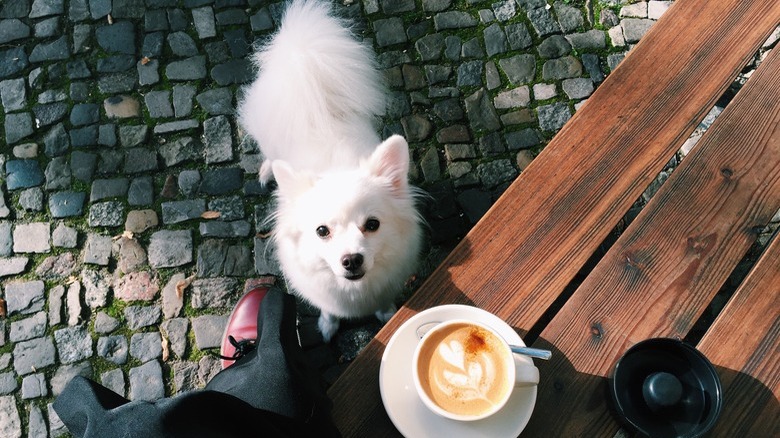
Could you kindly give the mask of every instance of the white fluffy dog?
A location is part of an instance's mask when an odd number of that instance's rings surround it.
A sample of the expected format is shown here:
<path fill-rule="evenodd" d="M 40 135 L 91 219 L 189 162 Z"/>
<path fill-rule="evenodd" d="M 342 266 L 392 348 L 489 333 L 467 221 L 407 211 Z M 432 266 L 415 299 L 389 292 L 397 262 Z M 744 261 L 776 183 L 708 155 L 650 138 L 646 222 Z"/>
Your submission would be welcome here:
<path fill-rule="evenodd" d="M 381 143 L 374 124 L 385 108 L 384 90 L 372 50 L 355 39 L 344 21 L 335 17 L 327 4 L 316 1 L 295 0 L 287 8 L 278 31 L 253 57 L 260 73 L 245 93 L 238 109 L 240 124 L 258 143 L 265 159 L 260 169 L 260 179 L 267 182 L 273 176 L 278 186 L 273 239 L 284 276 L 294 292 L 321 310 L 318 327 L 327 342 L 339 328 L 339 318 L 360 317 L 375 314 L 383 323 L 396 311 L 394 300 L 416 267 L 421 244 L 421 219 L 414 206 L 415 189 L 408 184 L 409 153 L 406 141 L 400 136 L 393 136 Z"/>

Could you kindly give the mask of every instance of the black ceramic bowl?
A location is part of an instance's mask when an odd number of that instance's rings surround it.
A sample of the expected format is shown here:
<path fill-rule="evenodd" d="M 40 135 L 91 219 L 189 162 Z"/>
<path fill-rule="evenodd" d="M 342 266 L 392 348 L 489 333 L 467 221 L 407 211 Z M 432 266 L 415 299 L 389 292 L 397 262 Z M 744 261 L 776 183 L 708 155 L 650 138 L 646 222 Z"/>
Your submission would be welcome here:
<path fill-rule="evenodd" d="M 631 347 L 617 362 L 610 383 L 610 392 L 616 413 L 626 423 L 642 434 L 651 437 L 700 437 L 714 425 L 720 413 L 722 404 L 722 392 L 720 380 L 716 371 L 707 358 L 693 347 L 675 339 L 655 338 L 640 342 Z"/>

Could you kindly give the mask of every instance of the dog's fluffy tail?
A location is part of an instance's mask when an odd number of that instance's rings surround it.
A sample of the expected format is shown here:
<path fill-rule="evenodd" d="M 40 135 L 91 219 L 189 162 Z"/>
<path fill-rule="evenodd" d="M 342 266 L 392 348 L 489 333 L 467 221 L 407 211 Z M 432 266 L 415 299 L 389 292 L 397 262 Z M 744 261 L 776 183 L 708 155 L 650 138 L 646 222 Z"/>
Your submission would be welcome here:
<path fill-rule="evenodd" d="M 373 50 L 355 39 L 344 20 L 334 17 L 330 4 L 312 0 L 294 0 L 286 10 L 279 29 L 270 42 L 257 50 L 253 59 L 258 69 L 258 78 L 247 90 L 239 106 L 239 120 L 246 131 L 257 140 L 268 160 L 286 159 L 295 167 L 306 167 L 305 157 L 290 157 L 291 148 L 333 141 L 340 143 L 357 138 L 365 141 L 367 136 L 378 139 L 372 121 L 384 112 L 384 96 Z M 365 149 L 362 154 L 369 153 L 376 146 L 376 141 Z"/>

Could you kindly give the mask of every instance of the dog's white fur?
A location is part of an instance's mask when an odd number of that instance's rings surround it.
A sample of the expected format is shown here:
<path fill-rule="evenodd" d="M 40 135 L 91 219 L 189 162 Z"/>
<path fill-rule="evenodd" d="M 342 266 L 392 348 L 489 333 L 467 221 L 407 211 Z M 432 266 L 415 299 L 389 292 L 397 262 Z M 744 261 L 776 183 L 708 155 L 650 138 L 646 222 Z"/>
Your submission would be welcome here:
<path fill-rule="evenodd" d="M 384 112 L 385 96 L 372 50 L 354 39 L 344 21 L 333 16 L 328 5 L 317 1 L 294 0 L 287 9 L 278 32 L 253 56 L 260 74 L 246 91 L 238 109 L 240 125 L 258 142 L 265 159 L 260 171 L 260 180 L 267 181 L 273 176 L 278 186 L 273 239 L 284 276 L 294 292 L 321 310 L 318 326 L 327 342 L 337 331 L 340 318 L 359 317 L 374 314 L 384 322 L 395 312 L 394 300 L 415 268 L 421 245 L 421 219 L 414 206 L 415 189 L 408 185 L 409 152 L 407 142 L 400 136 L 393 136 L 381 143 L 373 122 Z M 355 254 L 363 259 L 355 268 Z M 345 257 L 353 266 L 345 269 Z"/>

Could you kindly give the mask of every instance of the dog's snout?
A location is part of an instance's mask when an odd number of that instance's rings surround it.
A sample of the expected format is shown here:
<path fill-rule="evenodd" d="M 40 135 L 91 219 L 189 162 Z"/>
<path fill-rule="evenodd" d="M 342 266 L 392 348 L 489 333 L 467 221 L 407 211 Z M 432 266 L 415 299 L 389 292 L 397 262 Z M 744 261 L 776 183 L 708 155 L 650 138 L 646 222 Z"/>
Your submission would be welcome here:
<path fill-rule="evenodd" d="M 343 256 L 341 260 L 342 265 L 346 270 L 350 271 L 354 271 L 359 269 L 362 267 L 364 259 L 362 254 L 356 253 L 358 254 L 348 254 Z"/>

